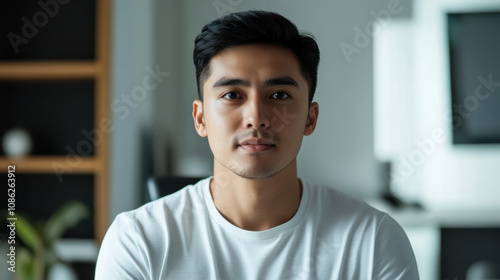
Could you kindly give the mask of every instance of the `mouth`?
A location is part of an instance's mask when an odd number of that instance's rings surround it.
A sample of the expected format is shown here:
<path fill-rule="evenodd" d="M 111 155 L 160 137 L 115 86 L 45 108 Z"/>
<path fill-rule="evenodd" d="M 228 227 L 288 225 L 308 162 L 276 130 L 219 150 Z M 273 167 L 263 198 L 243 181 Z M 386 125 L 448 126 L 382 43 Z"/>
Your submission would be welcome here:
<path fill-rule="evenodd" d="M 254 152 L 259 152 L 266 151 L 274 147 L 276 145 L 264 144 L 242 144 L 244 145 L 240 145 L 239 147 L 247 151 Z"/>
<path fill-rule="evenodd" d="M 275 145 L 272 141 L 265 139 L 254 138 L 250 138 L 250 139 L 245 140 L 238 146 L 247 151 L 254 152 L 259 152 L 266 151 L 273 148 Z"/>

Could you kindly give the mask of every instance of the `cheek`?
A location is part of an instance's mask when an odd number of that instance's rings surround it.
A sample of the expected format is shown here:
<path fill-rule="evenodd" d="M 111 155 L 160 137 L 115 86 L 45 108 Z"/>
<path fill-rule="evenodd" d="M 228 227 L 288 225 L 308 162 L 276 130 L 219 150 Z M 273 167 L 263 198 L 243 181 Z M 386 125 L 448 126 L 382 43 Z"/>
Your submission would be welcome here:
<path fill-rule="evenodd" d="M 231 110 L 226 107 L 221 106 L 217 106 L 213 103 L 209 110 L 205 110 L 205 116 L 207 131 L 208 134 L 214 138 L 227 138 L 231 131 L 233 131 L 237 125 L 238 116 L 236 110 Z"/>
<path fill-rule="evenodd" d="M 286 130 L 288 140 L 289 138 L 293 144 L 294 145 L 296 145 L 301 142 L 304 135 L 304 130 L 305 122 L 301 120 L 297 119 L 299 118 L 298 116 L 296 121 L 295 119 L 294 121 L 290 126 L 290 128 Z"/>
<path fill-rule="evenodd" d="M 286 105 L 279 107 L 273 108 L 273 115 L 272 119 L 273 131 L 277 132 L 281 134 L 285 134 L 289 137 L 297 137 L 297 134 L 303 135 L 306 119 L 306 115 L 307 111 L 302 108 L 297 108 L 297 106 L 292 106 Z"/>

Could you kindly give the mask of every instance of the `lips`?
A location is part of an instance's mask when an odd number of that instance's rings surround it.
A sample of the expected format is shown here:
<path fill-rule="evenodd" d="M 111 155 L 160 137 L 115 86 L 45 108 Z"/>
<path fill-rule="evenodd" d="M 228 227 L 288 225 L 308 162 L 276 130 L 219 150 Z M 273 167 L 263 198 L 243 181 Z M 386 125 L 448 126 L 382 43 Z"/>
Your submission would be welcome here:
<path fill-rule="evenodd" d="M 246 145 L 240 145 L 241 148 L 246 150 L 249 151 L 255 152 L 264 151 L 268 150 L 274 147 L 274 145 L 265 145 L 261 144 L 255 145 L 248 144 Z"/>
<path fill-rule="evenodd" d="M 265 151 L 270 149 L 274 147 L 274 143 L 268 140 L 264 139 L 255 138 L 251 138 L 251 139 L 244 140 L 239 146 L 243 149 L 248 151 L 255 152 Z"/>
<path fill-rule="evenodd" d="M 245 140 L 239 145 L 274 145 L 274 143 L 272 141 L 261 138 L 250 138 Z"/>

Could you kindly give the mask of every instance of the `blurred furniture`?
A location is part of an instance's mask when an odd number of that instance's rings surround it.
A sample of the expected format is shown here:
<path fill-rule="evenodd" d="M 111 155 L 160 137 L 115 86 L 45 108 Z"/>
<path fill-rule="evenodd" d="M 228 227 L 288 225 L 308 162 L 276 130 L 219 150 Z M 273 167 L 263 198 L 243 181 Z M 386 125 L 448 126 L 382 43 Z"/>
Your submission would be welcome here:
<path fill-rule="evenodd" d="M 450 211 L 442 211 L 420 210 L 413 208 L 394 208 L 385 201 L 378 199 L 366 201 L 372 206 L 389 214 L 403 227 L 408 236 L 416 257 L 421 279 L 466 279 L 470 269 L 471 276 L 484 275 L 492 275 L 491 263 L 496 263 L 500 258 L 500 207 L 484 210 L 471 210 L 467 209 Z M 500 263 L 495 266 L 500 268 Z"/>
<path fill-rule="evenodd" d="M 171 194 L 179 190 L 188 185 L 196 183 L 206 177 L 192 177 L 170 176 L 164 176 L 162 177 L 154 177 L 149 179 L 147 185 L 147 191 L 150 202 L 167 195 Z"/>
<path fill-rule="evenodd" d="M 492 279 L 500 280 L 500 259 L 496 260 L 485 260 L 479 261 L 470 266 L 467 271 L 466 280 L 476 280 L 485 279 L 494 280 Z"/>
<path fill-rule="evenodd" d="M 441 229 L 440 253 L 441 265 L 440 279 L 452 279 L 456 278 L 461 279 L 500 279 L 500 228 L 488 227 L 466 228 L 446 227 Z"/>

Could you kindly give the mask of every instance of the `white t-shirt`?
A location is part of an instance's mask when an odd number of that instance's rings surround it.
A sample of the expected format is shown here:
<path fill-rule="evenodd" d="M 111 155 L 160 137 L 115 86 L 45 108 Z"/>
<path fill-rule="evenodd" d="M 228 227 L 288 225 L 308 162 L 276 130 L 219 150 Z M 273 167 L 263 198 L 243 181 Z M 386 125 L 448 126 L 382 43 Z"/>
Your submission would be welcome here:
<path fill-rule="evenodd" d="M 135 210 L 119 214 L 107 231 L 99 253 L 96 270 L 96 280 L 123 279 L 304 279 L 411 279 L 419 279 L 415 258 L 407 237 L 403 230 L 390 216 L 371 207 L 365 203 L 348 197 L 331 188 L 314 185 L 302 181 L 303 189 L 300 205 L 292 220 L 266 231 L 250 231 L 239 228 L 227 221 L 217 210 L 210 193 L 209 184 L 212 177 L 208 177 L 175 193 L 144 205 Z"/>

